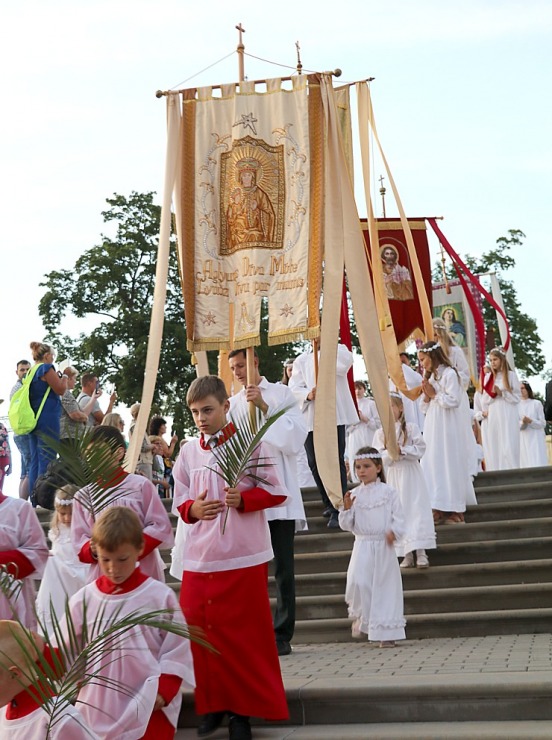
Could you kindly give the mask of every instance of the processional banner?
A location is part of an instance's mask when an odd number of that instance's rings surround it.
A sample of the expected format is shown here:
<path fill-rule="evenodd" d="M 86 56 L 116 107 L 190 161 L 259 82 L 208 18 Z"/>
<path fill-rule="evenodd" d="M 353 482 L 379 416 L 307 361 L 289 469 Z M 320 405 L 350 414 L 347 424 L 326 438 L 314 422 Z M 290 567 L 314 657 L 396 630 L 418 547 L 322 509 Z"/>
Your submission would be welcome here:
<path fill-rule="evenodd" d="M 415 338 L 418 329 L 420 337 L 423 333 L 424 325 L 422 310 L 403 229 L 399 220 L 390 218 L 376 218 L 378 238 L 378 252 L 383 271 L 383 284 L 388 301 L 397 343 L 401 344 L 411 338 Z M 408 219 L 417 257 L 422 274 L 427 296 L 432 296 L 430 257 L 425 220 Z M 370 242 L 367 220 L 362 218 L 363 234 L 369 248 Z"/>
<path fill-rule="evenodd" d="M 259 91 L 253 82 L 223 85 L 218 96 L 212 87 L 187 90 L 183 93 L 181 147 L 179 233 L 189 351 L 246 347 L 260 343 L 261 300 L 268 299 L 269 345 L 318 336 L 323 244 L 323 122 L 319 88 L 309 92 L 305 76 L 292 79 L 292 89 L 284 89 L 280 78 L 266 81 L 266 90 Z"/>
<path fill-rule="evenodd" d="M 433 317 L 441 318 L 445 323 L 449 334 L 457 346 L 461 347 L 466 357 L 470 370 L 472 382 L 476 386 L 479 377 L 479 373 L 484 363 L 484 348 L 482 340 L 477 335 L 474 317 L 463 288 L 459 280 L 448 282 L 449 293 L 445 284 L 437 284 L 433 286 Z M 477 307 L 481 312 L 481 300 L 478 292 L 473 290 L 473 296 Z"/>

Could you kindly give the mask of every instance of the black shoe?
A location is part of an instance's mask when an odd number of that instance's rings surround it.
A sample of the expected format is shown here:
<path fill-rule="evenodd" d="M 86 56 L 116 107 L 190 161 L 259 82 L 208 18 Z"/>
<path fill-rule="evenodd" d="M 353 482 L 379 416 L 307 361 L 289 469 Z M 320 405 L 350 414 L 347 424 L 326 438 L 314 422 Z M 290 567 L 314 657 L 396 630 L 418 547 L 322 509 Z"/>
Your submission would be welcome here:
<path fill-rule="evenodd" d="M 340 528 L 338 518 L 338 512 L 336 511 L 332 513 L 328 522 L 327 527 L 333 529 L 338 529 Z"/>
<path fill-rule="evenodd" d="M 226 712 L 222 711 L 223 712 L 215 712 L 202 715 L 200 719 L 197 731 L 197 736 L 200 738 L 204 738 L 209 736 L 215 732 L 220 726 L 225 718 Z"/>
<path fill-rule="evenodd" d="M 249 717 L 238 715 L 231 715 L 229 721 L 229 740 L 252 740 L 252 735 Z"/>
<path fill-rule="evenodd" d="M 323 517 L 328 518 L 331 516 L 334 511 L 335 510 L 331 507 L 327 507 L 322 513 Z"/>
<path fill-rule="evenodd" d="M 279 656 L 285 656 L 291 654 L 292 648 L 289 642 L 285 640 L 276 640 L 277 651 Z"/>

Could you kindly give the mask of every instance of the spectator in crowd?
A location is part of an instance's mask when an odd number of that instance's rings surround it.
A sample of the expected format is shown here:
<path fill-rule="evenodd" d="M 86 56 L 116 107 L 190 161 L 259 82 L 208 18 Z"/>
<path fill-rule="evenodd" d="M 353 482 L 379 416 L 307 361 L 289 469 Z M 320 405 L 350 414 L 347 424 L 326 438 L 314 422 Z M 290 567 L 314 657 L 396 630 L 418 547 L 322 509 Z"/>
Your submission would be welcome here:
<path fill-rule="evenodd" d="M 78 371 L 73 366 L 67 366 L 63 373 L 67 378 L 67 388 L 61 399 L 62 411 L 60 421 L 60 440 L 67 441 L 80 437 L 84 431 L 89 413 L 94 405 L 95 400 L 91 399 L 88 405 L 89 407 L 81 410 L 73 393 L 78 375 Z"/>
<path fill-rule="evenodd" d="M 98 400 L 102 393 L 97 376 L 93 373 L 83 373 L 81 384 L 82 390 L 77 398 L 77 402 L 81 410 L 88 414 L 87 426 L 92 428 L 101 424 L 105 415 L 101 409 Z M 110 396 L 108 407 L 105 413 L 111 413 L 117 399 L 117 395 L 114 390 Z M 90 401 L 95 401 L 92 405 Z M 88 410 L 91 406 L 91 410 Z"/>
<path fill-rule="evenodd" d="M 111 412 L 105 414 L 103 419 L 101 423 L 102 426 L 111 426 L 117 428 L 122 433 L 124 433 L 125 422 L 120 414 L 116 412 Z"/>
<path fill-rule="evenodd" d="M 54 350 L 50 345 L 31 341 L 30 346 L 35 364 L 39 366 L 32 379 L 30 386 L 30 404 L 36 415 L 44 399 L 44 404 L 38 417 L 35 429 L 29 434 L 31 458 L 29 477 L 29 487 L 31 499 L 34 505 L 33 492 L 34 485 L 38 477 L 46 472 L 49 462 L 55 458 L 55 452 L 48 439 L 59 440 L 60 434 L 61 402 L 60 398 L 67 389 L 68 377 L 57 372 L 53 364 L 54 360 Z"/>
<path fill-rule="evenodd" d="M 29 498 L 29 479 L 28 477 L 30 465 L 30 448 L 29 435 L 14 435 L 14 441 L 19 451 L 21 458 L 21 468 L 19 490 L 19 497 L 26 500 Z M 17 381 L 11 390 L 10 395 L 10 400 L 17 390 L 21 387 L 23 379 L 31 366 L 30 362 L 26 360 L 20 360 L 16 366 Z"/>

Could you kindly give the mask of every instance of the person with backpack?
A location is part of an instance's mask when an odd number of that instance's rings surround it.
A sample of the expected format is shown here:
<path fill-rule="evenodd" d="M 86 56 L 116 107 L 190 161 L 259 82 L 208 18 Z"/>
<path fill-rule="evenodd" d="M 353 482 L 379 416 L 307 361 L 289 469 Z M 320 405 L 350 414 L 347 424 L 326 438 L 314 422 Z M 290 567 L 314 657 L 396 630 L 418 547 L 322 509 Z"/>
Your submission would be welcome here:
<path fill-rule="evenodd" d="M 36 425 L 29 435 L 31 458 L 29 474 L 29 487 L 32 504 L 36 506 L 33 490 L 37 478 L 45 472 L 49 463 L 55 456 L 55 452 L 48 443 L 47 437 L 59 440 L 60 434 L 61 403 L 60 396 L 64 394 L 67 387 L 68 377 L 57 373 L 53 364 L 54 360 L 54 352 L 52 347 L 46 343 L 31 342 L 30 346 L 35 364 L 28 373 L 32 375 L 29 388 L 29 399 L 31 407 L 36 416 Z"/>

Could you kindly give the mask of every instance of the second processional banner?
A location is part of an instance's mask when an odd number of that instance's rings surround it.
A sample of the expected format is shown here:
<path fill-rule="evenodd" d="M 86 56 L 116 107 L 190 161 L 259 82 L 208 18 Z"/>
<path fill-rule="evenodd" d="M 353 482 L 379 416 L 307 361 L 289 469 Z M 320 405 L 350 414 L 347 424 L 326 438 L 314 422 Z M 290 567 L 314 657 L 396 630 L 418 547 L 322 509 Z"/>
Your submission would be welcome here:
<path fill-rule="evenodd" d="M 212 88 L 189 89 L 183 93 L 180 198 L 180 253 L 183 276 L 188 345 L 191 351 L 250 346 L 260 342 L 261 299 L 268 298 L 269 342 L 274 344 L 317 336 L 322 254 L 323 182 L 323 128 L 319 89 L 303 76 L 293 78 L 292 89 L 284 89 L 280 79 L 266 81 L 266 88 L 259 92 L 253 82 L 225 85 L 215 94 Z"/>

